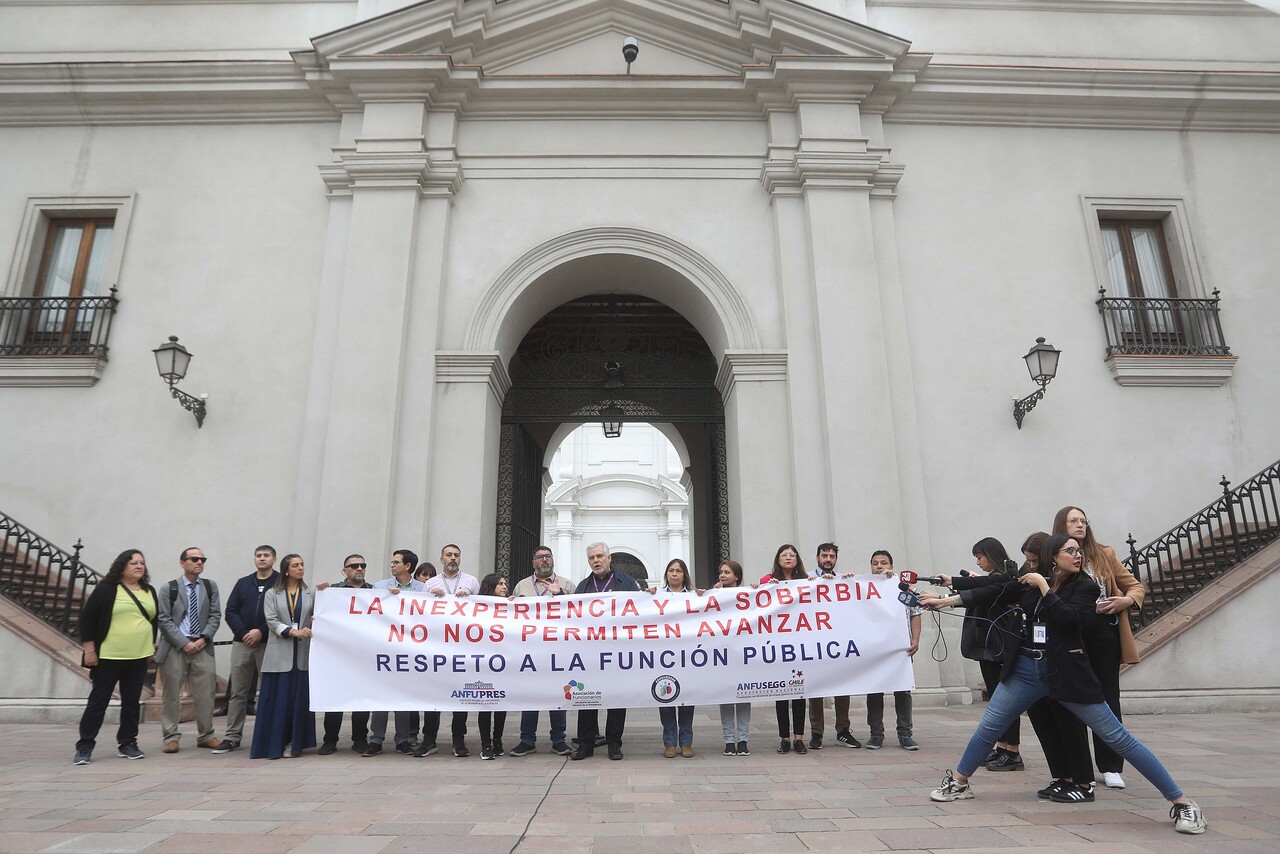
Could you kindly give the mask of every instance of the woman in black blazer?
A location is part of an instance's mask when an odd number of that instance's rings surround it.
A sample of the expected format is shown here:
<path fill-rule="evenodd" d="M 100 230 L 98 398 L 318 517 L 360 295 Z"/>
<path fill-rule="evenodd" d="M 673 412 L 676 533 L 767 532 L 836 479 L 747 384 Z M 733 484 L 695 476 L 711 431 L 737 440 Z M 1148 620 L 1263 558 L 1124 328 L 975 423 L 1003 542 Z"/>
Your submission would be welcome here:
<path fill-rule="evenodd" d="M 1021 628 L 1006 647 L 999 683 L 958 765 L 929 796 L 940 803 L 974 797 L 969 778 L 1013 719 L 1045 696 L 1060 702 L 1138 770 L 1172 805 L 1170 814 L 1179 833 L 1202 834 L 1207 826 L 1200 808 L 1183 793 L 1156 757 L 1125 729 L 1103 699 L 1102 688 L 1088 660 L 1081 635 L 1081 623 L 1092 618 L 1099 593 L 1098 584 L 1081 572 L 1082 551 L 1077 540 L 1059 535 L 1046 541 L 1041 559 L 1041 569 L 1053 568 L 1053 584 L 1041 573 L 1026 573 L 1004 585 L 992 585 L 969 593 L 990 596 L 998 610 L 1005 603 L 1018 614 Z M 963 603 L 960 596 L 941 597 L 926 593 L 921 598 L 922 606 L 936 608 Z"/>
<path fill-rule="evenodd" d="M 118 757 L 141 760 L 144 756 L 137 744 L 140 715 L 140 698 L 149 662 L 154 655 L 158 602 L 155 591 L 150 584 L 144 555 L 135 548 L 119 554 L 83 606 L 79 620 L 84 666 L 88 667 L 92 686 L 81 720 L 73 765 L 86 765 L 90 763 L 98 734 L 115 686 L 119 684 L 121 701 L 119 726 L 117 731 Z"/>

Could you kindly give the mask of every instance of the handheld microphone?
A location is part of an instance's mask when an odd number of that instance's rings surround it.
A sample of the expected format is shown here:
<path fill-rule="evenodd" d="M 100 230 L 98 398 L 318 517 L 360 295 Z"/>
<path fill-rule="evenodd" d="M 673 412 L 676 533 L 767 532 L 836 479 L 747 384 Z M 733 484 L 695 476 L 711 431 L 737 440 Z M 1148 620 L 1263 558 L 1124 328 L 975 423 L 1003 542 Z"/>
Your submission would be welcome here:
<path fill-rule="evenodd" d="M 961 570 L 959 573 L 960 576 L 965 577 L 969 577 L 973 574 L 968 570 Z"/>
<path fill-rule="evenodd" d="M 899 573 L 900 583 L 913 584 L 917 581 L 919 576 L 914 571 L 904 570 Z"/>
<path fill-rule="evenodd" d="M 916 594 L 905 581 L 899 583 L 900 592 L 898 596 L 899 601 L 903 604 L 912 607 L 920 607 L 919 599 Z"/>

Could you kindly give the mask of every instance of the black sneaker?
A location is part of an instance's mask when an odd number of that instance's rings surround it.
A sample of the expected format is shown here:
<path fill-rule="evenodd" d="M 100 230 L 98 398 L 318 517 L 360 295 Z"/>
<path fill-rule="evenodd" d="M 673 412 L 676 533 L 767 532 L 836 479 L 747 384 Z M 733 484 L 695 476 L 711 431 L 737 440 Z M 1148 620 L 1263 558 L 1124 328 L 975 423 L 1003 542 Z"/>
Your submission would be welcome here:
<path fill-rule="evenodd" d="M 781 739 L 779 747 L 776 751 L 780 754 L 785 754 L 791 752 L 792 746 L 790 740 L 786 739 Z"/>
<path fill-rule="evenodd" d="M 361 741 L 352 742 L 351 750 L 362 755 L 369 746 L 369 742 L 366 739 Z"/>
<path fill-rule="evenodd" d="M 553 744 L 551 749 L 556 755 L 563 756 L 568 756 L 572 754 L 574 750 L 566 743 L 562 741 Z M 534 748 L 530 747 L 530 752 L 532 752 Z"/>
<path fill-rule="evenodd" d="M 848 729 L 844 729 L 839 731 L 836 737 L 837 742 L 849 748 L 861 748 L 862 744 L 854 737 Z"/>
<path fill-rule="evenodd" d="M 995 747 L 994 746 L 985 759 L 983 759 L 981 765 L 986 767 L 995 762 L 1006 752 L 1003 748 Z"/>
<path fill-rule="evenodd" d="M 216 754 L 221 754 L 233 751 L 240 747 L 240 742 L 233 740 L 223 739 L 216 747 L 212 749 L 211 753 Z"/>
<path fill-rule="evenodd" d="M 795 754 L 806 754 L 808 751 L 805 745 L 803 738 L 795 738 L 793 747 Z"/>
<path fill-rule="evenodd" d="M 491 745 L 486 745 L 482 747 L 480 754 L 480 759 L 486 761 L 495 759 L 495 754 Z M 455 747 L 455 755 L 458 755 L 456 745 Z"/>
<path fill-rule="evenodd" d="M 503 747 L 501 740 L 495 740 L 493 743 L 493 753 L 494 757 L 501 757 L 507 754 Z"/>
<path fill-rule="evenodd" d="M 737 749 L 736 744 L 732 743 L 726 743 L 723 751 L 723 755 L 728 756 L 737 756 Z"/>
<path fill-rule="evenodd" d="M 73 759 L 73 765 L 87 765 L 91 763 L 92 749 L 77 749 Z"/>
<path fill-rule="evenodd" d="M 1024 762 L 1020 754 L 1007 751 L 1002 751 L 1001 755 L 995 760 L 986 765 L 987 769 L 994 772 L 1013 771 L 1025 770 Z"/>
<path fill-rule="evenodd" d="M 333 754 L 336 750 L 336 744 L 329 742 L 323 742 L 318 751 L 318 755 L 324 756 Z"/>
<path fill-rule="evenodd" d="M 1090 803 L 1095 801 L 1095 796 L 1091 786 L 1086 787 L 1073 783 L 1069 783 L 1050 795 L 1049 800 L 1059 803 Z"/>
<path fill-rule="evenodd" d="M 746 741 L 742 741 L 737 743 L 737 755 L 742 756 L 750 756 L 750 750 Z"/>
<path fill-rule="evenodd" d="M 823 734 L 812 734 L 811 738 L 808 744 L 808 748 L 814 750 L 821 750 L 823 747 Z"/>
<path fill-rule="evenodd" d="M 523 757 L 536 752 L 536 746 L 520 742 L 509 753 L 510 756 L 515 757 Z"/>
<path fill-rule="evenodd" d="M 453 742 L 453 752 L 455 757 L 462 758 L 468 757 L 470 755 L 470 751 L 466 744 L 464 739 L 460 738 L 456 738 Z"/>
<path fill-rule="evenodd" d="M 122 758 L 133 760 L 143 759 L 144 755 L 135 742 L 131 742 L 119 746 L 117 755 Z"/>
<path fill-rule="evenodd" d="M 409 742 L 398 742 L 395 748 L 398 753 L 405 755 L 412 756 L 414 752 L 414 745 Z"/>
<path fill-rule="evenodd" d="M 883 748 L 883 736 L 871 735 L 864 747 L 869 750 L 877 750 Z"/>
<path fill-rule="evenodd" d="M 1053 795 L 1061 791 L 1064 787 L 1074 785 L 1062 779 L 1056 779 L 1047 786 L 1037 792 L 1038 798 L 1046 800 L 1052 799 Z"/>
<path fill-rule="evenodd" d="M 365 748 L 360 754 L 363 757 L 370 757 L 378 755 L 383 752 L 383 746 L 379 743 L 368 743 Z"/>
<path fill-rule="evenodd" d="M 439 750 L 435 741 L 424 741 L 414 750 L 413 755 L 416 758 L 421 758 L 435 754 Z"/>

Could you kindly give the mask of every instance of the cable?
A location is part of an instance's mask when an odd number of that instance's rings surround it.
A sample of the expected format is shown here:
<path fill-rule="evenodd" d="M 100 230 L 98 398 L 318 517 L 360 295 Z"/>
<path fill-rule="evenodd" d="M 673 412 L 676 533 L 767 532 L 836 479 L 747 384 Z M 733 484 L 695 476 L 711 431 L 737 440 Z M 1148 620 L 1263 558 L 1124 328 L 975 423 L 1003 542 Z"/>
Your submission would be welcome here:
<path fill-rule="evenodd" d="M 509 854 L 513 854 L 525 839 L 528 831 L 550 793 L 556 781 L 570 760 L 569 757 L 564 757 L 562 764 L 550 781 L 542 797 L 539 801 L 522 831 L 519 837 L 510 849 Z"/>

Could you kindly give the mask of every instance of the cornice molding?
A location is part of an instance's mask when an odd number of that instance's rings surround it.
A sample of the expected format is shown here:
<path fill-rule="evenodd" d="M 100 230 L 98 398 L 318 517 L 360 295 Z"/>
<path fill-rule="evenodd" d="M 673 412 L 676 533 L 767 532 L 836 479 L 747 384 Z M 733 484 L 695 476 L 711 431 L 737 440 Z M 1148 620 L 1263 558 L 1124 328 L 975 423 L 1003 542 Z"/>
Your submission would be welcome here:
<path fill-rule="evenodd" d="M 1238 70 L 1098 68 L 932 64 L 918 75 L 913 89 L 897 101 L 883 117 L 886 122 L 916 124 L 970 124 L 1006 126 L 1280 132 L 1280 69 Z"/>
<path fill-rule="evenodd" d="M 1267 16 L 1275 13 L 1243 0 L 867 0 L 867 8 L 926 8 L 972 10 L 1039 11 L 1081 13 L 1235 16 Z"/>
<path fill-rule="evenodd" d="M 1123 386 L 1160 387 L 1218 387 L 1226 384 L 1232 376 L 1238 356 L 1172 356 L 1150 355 L 1113 355 L 1104 360 L 1116 383 Z"/>
<path fill-rule="evenodd" d="M 498 352 L 438 351 L 435 357 L 436 383 L 485 383 L 499 404 L 511 388 L 511 380 L 505 364 Z"/>
<path fill-rule="evenodd" d="M 72 356 L 18 357 L 6 356 L 0 358 L 0 387 L 85 387 L 94 385 L 101 378 L 107 362 L 106 356 Z"/>
<path fill-rule="evenodd" d="M 715 384 L 721 395 L 722 400 L 726 405 L 739 382 L 770 382 L 785 381 L 787 377 L 787 352 L 783 350 L 729 350 L 724 353 L 717 373 Z"/>
<path fill-rule="evenodd" d="M 340 114 L 328 101 L 314 94 L 293 62 L 262 60 L 234 61 L 181 61 L 0 64 L 0 126 L 274 123 L 336 121 Z"/>
<path fill-rule="evenodd" d="M 878 196 L 891 196 L 904 172 L 904 165 L 887 162 L 888 149 L 867 149 L 863 151 L 804 151 L 804 141 L 789 159 L 774 157 L 764 162 L 760 171 L 760 182 L 770 195 L 799 195 L 809 189 L 850 189 L 874 192 Z"/>

